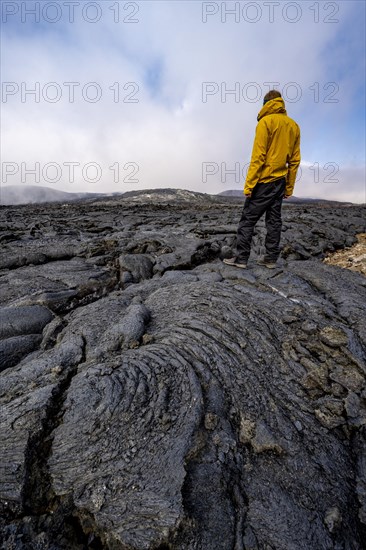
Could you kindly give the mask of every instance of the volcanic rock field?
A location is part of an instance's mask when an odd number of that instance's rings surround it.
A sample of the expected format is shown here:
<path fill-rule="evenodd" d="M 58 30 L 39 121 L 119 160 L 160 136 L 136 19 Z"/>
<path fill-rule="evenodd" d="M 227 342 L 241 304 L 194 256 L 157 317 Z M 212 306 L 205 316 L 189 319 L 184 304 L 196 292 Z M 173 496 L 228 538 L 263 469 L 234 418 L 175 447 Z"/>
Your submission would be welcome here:
<path fill-rule="evenodd" d="M 224 265 L 221 258 L 231 255 L 243 200 L 178 191 L 81 202 L 1 207 L 0 321 L 0 548 L 6 550 L 360 550 L 366 547 L 366 278 L 363 274 L 323 263 L 326 253 L 354 245 L 357 235 L 366 232 L 366 206 L 334 204 L 283 204 L 282 255 L 275 270 L 256 265 L 256 257 L 264 252 L 264 221 L 258 224 L 247 271 Z"/>

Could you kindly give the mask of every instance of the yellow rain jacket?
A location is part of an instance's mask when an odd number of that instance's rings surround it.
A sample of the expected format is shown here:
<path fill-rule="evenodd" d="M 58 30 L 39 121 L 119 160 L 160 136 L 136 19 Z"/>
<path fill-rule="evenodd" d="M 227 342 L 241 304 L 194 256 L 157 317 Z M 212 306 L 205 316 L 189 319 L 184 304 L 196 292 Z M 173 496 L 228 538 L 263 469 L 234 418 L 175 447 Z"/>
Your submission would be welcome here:
<path fill-rule="evenodd" d="M 249 194 L 258 182 L 265 183 L 285 176 L 287 181 L 285 195 L 292 196 L 297 172 L 301 160 L 300 151 L 300 129 L 296 122 L 287 115 L 283 98 L 275 98 L 267 102 L 260 111 L 257 118 L 258 121 L 251 160 L 244 187 L 244 194 Z"/>

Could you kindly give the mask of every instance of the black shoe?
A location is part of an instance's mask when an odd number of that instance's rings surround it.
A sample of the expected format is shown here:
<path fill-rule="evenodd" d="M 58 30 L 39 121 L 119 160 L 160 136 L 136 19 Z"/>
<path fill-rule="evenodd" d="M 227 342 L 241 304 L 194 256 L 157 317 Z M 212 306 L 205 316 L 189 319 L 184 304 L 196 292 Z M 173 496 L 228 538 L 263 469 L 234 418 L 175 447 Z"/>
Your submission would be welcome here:
<path fill-rule="evenodd" d="M 233 257 L 231 258 L 227 258 L 223 260 L 224 263 L 230 266 L 234 266 L 239 268 L 246 269 L 247 267 L 247 262 L 243 260 L 241 260 L 237 257 Z"/>
<path fill-rule="evenodd" d="M 260 258 L 257 260 L 257 264 L 263 266 L 264 266 L 270 269 L 273 269 L 277 267 L 276 262 L 276 260 L 271 260 L 264 257 L 265 258 Z"/>

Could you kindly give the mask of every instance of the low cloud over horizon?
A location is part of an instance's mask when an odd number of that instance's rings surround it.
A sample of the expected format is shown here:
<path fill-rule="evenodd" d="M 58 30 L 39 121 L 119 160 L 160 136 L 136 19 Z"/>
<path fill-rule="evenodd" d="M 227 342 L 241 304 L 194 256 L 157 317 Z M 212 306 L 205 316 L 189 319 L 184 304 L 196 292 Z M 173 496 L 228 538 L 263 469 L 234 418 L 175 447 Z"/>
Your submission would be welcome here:
<path fill-rule="evenodd" d="M 182 188 L 209 193 L 242 188 L 252 149 L 257 114 L 268 89 L 277 88 L 283 93 L 288 114 L 300 124 L 302 163 L 294 195 L 366 203 L 365 176 L 364 70 L 365 4 L 361 2 L 233 2 L 165 1 L 105 2 L 2 2 L 2 185 L 42 185 L 70 192 L 117 192 L 160 187 Z"/>

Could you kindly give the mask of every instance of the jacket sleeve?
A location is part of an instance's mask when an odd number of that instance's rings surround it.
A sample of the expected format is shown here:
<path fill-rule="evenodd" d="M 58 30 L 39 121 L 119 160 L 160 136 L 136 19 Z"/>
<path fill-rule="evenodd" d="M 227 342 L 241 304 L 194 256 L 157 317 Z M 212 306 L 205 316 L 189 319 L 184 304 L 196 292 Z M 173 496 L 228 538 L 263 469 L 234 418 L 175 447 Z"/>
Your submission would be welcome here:
<path fill-rule="evenodd" d="M 296 177 L 297 171 L 300 164 L 301 159 L 300 148 L 300 131 L 299 128 L 296 136 L 294 145 L 291 156 L 288 157 L 287 163 L 288 167 L 287 180 L 285 192 L 286 196 L 291 196 L 293 193 Z"/>
<path fill-rule="evenodd" d="M 267 152 L 267 148 L 269 133 L 265 122 L 262 118 L 257 124 L 251 159 L 244 187 L 244 194 L 250 193 L 257 183 L 259 181 L 262 170 L 265 163 Z"/>

